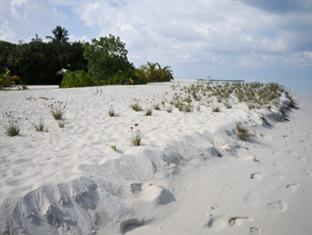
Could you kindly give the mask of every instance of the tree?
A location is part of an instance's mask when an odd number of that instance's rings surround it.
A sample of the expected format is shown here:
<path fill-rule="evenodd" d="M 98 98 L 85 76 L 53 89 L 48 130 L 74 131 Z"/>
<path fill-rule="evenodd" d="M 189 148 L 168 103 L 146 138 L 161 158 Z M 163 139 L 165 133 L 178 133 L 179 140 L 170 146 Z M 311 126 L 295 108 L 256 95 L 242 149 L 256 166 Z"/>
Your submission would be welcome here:
<path fill-rule="evenodd" d="M 142 65 L 139 69 L 136 70 L 136 76 L 138 77 L 139 81 L 152 82 L 162 82 L 169 81 L 174 79 L 172 71 L 170 67 L 168 66 L 160 67 L 162 66 L 158 63 L 157 62 L 155 63 L 148 62 L 146 65 Z"/>
<path fill-rule="evenodd" d="M 127 54 L 128 52 L 125 48 L 125 43 L 122 42 L 119 37 L 116 37 L 112 35 L 107 36 L 109 37 L 100 37 L 99 40 L 95 39 L 92 39 L 92 42 L 85 44 L 84 49 L 84 56 L 88 61 L 88 70 L 89 74 L 97 80 L 102 81 L 103 84 L 118 83 L 123 84 L 130 79 L 134 71 L 134 66 L 128 61 Z"/>
<path fill-rule="evenodd" d="M 60 26 L 56 26 L 56 28 L 52 31 L 53 35 L 54 36 L 46 36 L 47 39 L 51 39 L 53 43 L 54 42 L 67 43 L 69 39 L 68 35 L 68 31 L 64 28 L 63 28 Z"/>

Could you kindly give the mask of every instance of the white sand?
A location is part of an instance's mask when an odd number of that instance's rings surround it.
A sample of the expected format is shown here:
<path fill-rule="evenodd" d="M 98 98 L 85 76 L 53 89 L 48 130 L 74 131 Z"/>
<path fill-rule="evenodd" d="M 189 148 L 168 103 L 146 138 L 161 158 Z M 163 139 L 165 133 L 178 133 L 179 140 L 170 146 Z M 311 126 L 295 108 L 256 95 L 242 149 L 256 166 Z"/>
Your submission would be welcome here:
<path fill-rule="evenodd" d="M 145 108 L 152 108 L 153 104 L 171 100 L 173 92 L 169 83 L 138 86 L 113 86 L 98 88 L 56 89 L 46 89 L 0 92 L 0 114 L 11 111 L 18 116 L 25 118 L 21 127 L 21 136 L 9 137 L 5 135 L 6 118 L 1 115 L 1 167 L 0 192 L 1 204 L 0 233 L 9 232 L 13 234 L 206 234 L 214 233 L 229 234 L 312 234 L 312 206 L 310 202 L 312 195 L 312 124 L 309 118 L 312 111 L 303 98 L 300 102 L 301 109 L 291 113 L 289 122 L 276 123 L 273 128 L 261 127 L 260 113 L 270 114 L 263 110 L 249 111 L 245 105 L 237 104 L 231 109 L 221 108 L 221 113 L 213 113 L 209 107 L 201 106 L 201 110 L 190 113 L 184 113 L 174 109 L 172 113 L 166 112 L 166 106 L 159 111 L 153 110 L 153 116 L 144 116 L 144 112 L 135 112 L 129 107 L 133 99 L 140 99 L 140 104 Z M 256 142 L 248 143 L 240 141 L 230 133 L 236 121 L 243 121 L 257 132 Z M 59 100 L 67 103 L 65 127 L 60 129 L 46 106 L 55 100 Z M 142 146 L 132 146 L 130 142 L 131 134 L 130 127 L 137 123 L 142 135 Z M 40 117 L 44 120 L 49 132 L 36 132 L 30 123 L 39 121 Z M 118 113 L 117 117 L 108 117 L 110 106 Z M 115 153 L 110 145 L 116 145 L 123 153 Z M 217 157 L 217 152 L 222 154 L 223 158 Z"/>

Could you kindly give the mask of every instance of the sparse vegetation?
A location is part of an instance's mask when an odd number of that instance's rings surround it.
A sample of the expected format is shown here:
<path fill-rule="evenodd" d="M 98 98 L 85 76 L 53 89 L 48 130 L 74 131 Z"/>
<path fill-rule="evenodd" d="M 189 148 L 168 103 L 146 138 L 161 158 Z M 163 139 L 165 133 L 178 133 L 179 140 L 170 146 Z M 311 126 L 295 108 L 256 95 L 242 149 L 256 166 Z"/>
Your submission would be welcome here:
<path fill-rule="evenodd" d="M 146 109 L 145 114 L 145 116 L 151 116 L 152 114 L 152 110 L 150 109 Z"/>
<path fill-rule="evenodd" d="M 58 125 L 60 128 L 64 128 L 65 127 L 65 123 L 64 120 L 58 120 Z"/>
<path fill-rule="evenodd" d="M 45 128 L 45 125 L 43 119 L 41 118 L 38 123 L 32 123 L 33 126 L 37 132 L 42 132 L 46 131 L 47 133 L 47 128 Z"/>
<path fill-rule="evenodd" d="M 109 116 L 112 117 L 116 116 L 116 114 L 113 107 L 110 107 L 108 113 Z"/>
<path fill-rule="evenodd" d="M 173 98 L 168 104 L 174 105 L 178 110 L 185 112 L 187 105 L 195 107 L 202 105 L 210 106 L 212 104 L 223 103 L 225 108 L 231 109 L 233 104 L 240 102 L 244 103 L 251 109 L 258 109 L 265 108 L 270 105 L 275 105 L 281 101 L 279 99 L 284 92 L 290 102 L 289 106 L 297 107 L 295 102 L 288 94 L 281 86 L 275 83 L 263 84 L 254 82 L 250 83 L 232 82 L 205 82 L 199 83 L 200 82 L 185 86 L 176 85 L 172 86 L 175 92 Z M 213 111 L 216 112 L 221 111 L 219 104 L 219 108 L 212 107 Z"/>
<path fill-rule="evenodd" d="M 153 108 L 156 110 L 160 110 L 160 105 L 157 103 L 153 105 Z"/>
<path fill-rule="evenodd" d="M 168 106 L 166 110 L 168 113 L 171 113 L 173 110 L 172 106 Z"/>
<path fill-rule="evenodd" d="M 132 145 L 136 146 L 140 146 L 141 144 L 142 137 L 141 134 L 140 130 L 138 128 L 138 123 L 134 124 L 136 125 L 130 127 L 132 136 L 131 137 L 131 141 Z"/>
<path fill-rule="evenodd" d="M 64 119 L 64 115 L 66 107 L 66 104 L 61 101 L 56 101 L 53 103 L 48 105 L 48 106 L 50 110 L 50 112 L 55 120 L 62 120 Z"/>
<path fill-rule="evenodd" d="M 143 110 L 138 101 L 135 101 L 134 103 L 129 106 L 134 110 L 134 111 L 139 112 Z"/>
<path fill-rule="evenodd" d="M 220 108 L 217 106 L 216 106 L 212 108 L 212 111 L 215 112 L 220 112 Z"/>
<path fill-rule="evenodd" d="M 111 149 L 116 152 L 119 153 L 124 153 L 115 145 L 111 145 Z"/>
<path fill-rule="evenodd" d="M 6 112 L 5 115 L 6 116 L 8 120 L 8 124 L 9 124 L 6 129 L 6 134 L 11 137 L 19 135 L 20 131 L 20 122 L 21 118 L 19 117 L 15 117 L 12 112 L 13 111 L 8 111 L 10 112 Z"/>
<path fill-rule="evenodd" d="M 238 138 L 243 141 L 247 141 L 251 140 L 252 137 L 254 137 L 254 133 L 253 135 L 247 128 L 243 126 L 241 122 L 238 122 L 234 125 L 236 125 L 235 130 L 235 132 Z"/>

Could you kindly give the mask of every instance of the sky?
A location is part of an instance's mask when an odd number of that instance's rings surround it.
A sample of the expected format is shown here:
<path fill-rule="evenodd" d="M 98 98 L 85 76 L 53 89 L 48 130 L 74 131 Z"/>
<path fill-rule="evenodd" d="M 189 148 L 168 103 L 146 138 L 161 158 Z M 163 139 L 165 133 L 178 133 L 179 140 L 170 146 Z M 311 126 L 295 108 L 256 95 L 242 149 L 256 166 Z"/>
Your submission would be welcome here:
<path fill-rule="evenodd" d="M 27 42 L 37 34 L 43 39 L 58 25 L 64 27 L 68 30 L 71 41 L 86 41 L 110 34 L 120 37 L 126 44 L 129 60 L 138 66 L 149 61 L 171 66 L 175 77 L 182 79 L 195 79 L 202 78 L 229 79 L 269 80 L 290 79 L 312 79 L 312 0 L 216 0 L 212 1 L 204 0 L 94 0 L 0 0 L 0 39 L 16 43 L 21 40 Z"/>

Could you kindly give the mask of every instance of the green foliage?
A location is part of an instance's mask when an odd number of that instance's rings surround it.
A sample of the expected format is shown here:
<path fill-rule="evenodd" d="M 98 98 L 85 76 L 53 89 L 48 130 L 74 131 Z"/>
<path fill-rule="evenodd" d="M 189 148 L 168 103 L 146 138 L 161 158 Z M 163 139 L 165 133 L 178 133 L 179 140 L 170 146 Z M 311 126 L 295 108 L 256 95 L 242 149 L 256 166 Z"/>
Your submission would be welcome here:
<path fill-rule="evenodd" d="M 136 69 L 132 63 L 128 61 L 127 55 L 128 53 L 123 42 L 117 37 L 111 35 L 97 39 L 93 39 L 91 43 L 84 43 L 78 42 L 68 43 L 69 35 L 67 30 L 61 26 L 57 26 L 52 32 L 53 36 L 47 36 L 51 41 L 47 43 L 43 41 L 37 34 L 29 43 L 22 43 L 14 44 L 0 40 L 0 74 L 5 72 L 4 68 L 8 68 L 12 74 L 21 77 L 20 84 L 35 85 L 44 85 L 61 84 L 63 77 L 63 73 L 58 73 L 63 67 L 71 71 L 82 70 L 88 72 L 88 78 L 92 78 L 93 83 L 97 85 L 122 84 L 134 85 L 135 84 L 145 84 L 149 82 L 158 82 L 169 81 L 173 79 L 172 71 L 169 66 L 162 67 L 157 63 L 149 63 Z M 84 82 L 74 83 L 70 82 L 68 87 L 85 86 L 86 80 L 82 79 Z M 11 85 L 2 80 L 0 84 Z"/>
<path fill-rule="evenodd" d="M 61 88 L 82 87 L 89 86 L 94 86 L 95 84 L 95 83 L 92 79 L 87 73 L 87 72 L 80 70 L 76 70 L 78 71 L 68 72 L 66 73 L 60 85 Z"/>
<path fill-rule="evenodd" d="M 69 40 L 68 33 L 68 31 L 64 28 L 63 28 L 60 26 L 56 26 L 56 28 L 52 31 L 53 35 L 54 36 L 48 36 L 45 38 L 50 39 L 52 40 L 52 42 L 65 43 Z"/>
<path fill-rule="evenodd" d="M 13 86 L 19 84 L 20 84 L 20 80 L 21 80 L 19 76 L 13 75 L 12 77 L 10 70 L 6 68 L 5 68 L 1 74 L 0 75 L 0 89 L 4 89 L 2 88 L 7 87 Z"/>
<path fill-rule="evenodd" d="M 168 66 L 161 67 L 159 63 L 152 63 L 148 62 L 147 65 L 142 65 L 140 68 L 136 69 L 135 74 L 138 81 L 142 83 L 153 82 L 164 82 L 169 81 L 174 79 L 172 71 L 170 67 Z"/>
<path fill-rule="evenodd" d="M 115 145 L 112 145 L 110 146 L 112 150 L 118 153 L 122 153 L 120 154 L 124 153 Z"/>
<path fill-rule="evenodd" d="M 107 36 L 109 37 L 101 37 L 97 40 L 98 39 L 92 39 L 92 42 L 84 45 L 84 56 L 88 61 L 88 70 L 89 74 L 97 80 L 97 82 L 105 84 L 126 84 L 132 76 L 134 71 L 134 67 L 128 60 L 127 55 L 128 51 L 125 49 L 125 45 L 119 38 L 112 35 Z"/>
<path fill-rule="evenodd" d="M 83 57 L 83 44 L 79 42 L 71 43 L 59 43 L 54 41 L 47 43 L 43 42 L 38 36 L 27 43 L 11 44 L 11 43 L 0 41 L 0 69 L 1 74 L 6 66 L 13 74 L 21 77 L 21 83 L 32 85 L 42 85 L 59 84 L 62 79 L 62 75 L 56 77 L 56 73 L 62 68 L 66 68 L 70 70 L 87 70 L 87 62 Z"/>

